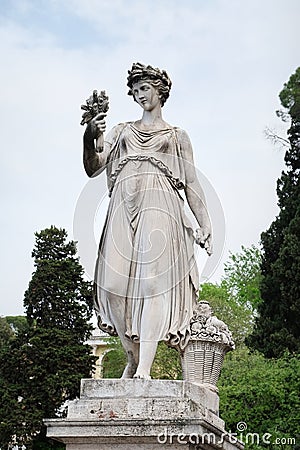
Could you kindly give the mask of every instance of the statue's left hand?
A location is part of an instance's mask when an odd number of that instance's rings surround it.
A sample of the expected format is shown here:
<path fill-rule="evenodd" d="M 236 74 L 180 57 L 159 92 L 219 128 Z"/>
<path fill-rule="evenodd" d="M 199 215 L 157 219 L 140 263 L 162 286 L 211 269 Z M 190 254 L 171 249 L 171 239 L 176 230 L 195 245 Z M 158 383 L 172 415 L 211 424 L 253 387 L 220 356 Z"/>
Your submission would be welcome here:
<path fill-rule="evenodd" d="M 198 245 L 200 245 L 200 247 L 204 248 L 209 256 L 213 254 L 212 247 L 212 236 L 210 228 L 206 227 L 203 227 L 196 229 L 195 236 L 195 240 Z"/>

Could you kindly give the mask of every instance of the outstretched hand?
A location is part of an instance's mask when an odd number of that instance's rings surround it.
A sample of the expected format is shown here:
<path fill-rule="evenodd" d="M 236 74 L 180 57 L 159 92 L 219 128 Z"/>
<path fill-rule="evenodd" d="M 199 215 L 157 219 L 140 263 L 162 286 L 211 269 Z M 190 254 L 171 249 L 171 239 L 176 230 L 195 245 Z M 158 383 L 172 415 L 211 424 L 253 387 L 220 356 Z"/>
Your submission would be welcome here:
<path fill-rule="evenodd" d="M 198 245 L 200 245 L 200 247 L 204 248 L 209 256 L 213 254 L 212 245 L 212 237 L 211 232 L 208 228 L 204 227 L 196 229 L 195 236 L 195 240 Z"/>

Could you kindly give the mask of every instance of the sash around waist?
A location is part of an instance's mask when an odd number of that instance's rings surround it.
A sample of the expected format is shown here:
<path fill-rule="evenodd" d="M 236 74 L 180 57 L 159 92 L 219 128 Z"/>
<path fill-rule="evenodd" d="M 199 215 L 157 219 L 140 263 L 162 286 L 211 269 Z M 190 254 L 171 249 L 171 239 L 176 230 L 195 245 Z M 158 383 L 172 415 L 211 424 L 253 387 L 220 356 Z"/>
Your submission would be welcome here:
<path fill-rule="evenodd" d="M 172 172 L 167 166 L 164 162 L 158 159 L 153 156 L 145 155 L 128 155 L 121 160 L 116 168 L 110 175 L 108 180 L 109 182 L 109 196 L 111 196 L 113 190 L 118 177 L 123 168 L 131 161 L 148 161 L 155 166 L 160 169 L 163 174 L 168 177 L 176 189 L 181 190 L 179 189 L 184 189 L 184 182 L 179 178 L 174 176 Z"/>

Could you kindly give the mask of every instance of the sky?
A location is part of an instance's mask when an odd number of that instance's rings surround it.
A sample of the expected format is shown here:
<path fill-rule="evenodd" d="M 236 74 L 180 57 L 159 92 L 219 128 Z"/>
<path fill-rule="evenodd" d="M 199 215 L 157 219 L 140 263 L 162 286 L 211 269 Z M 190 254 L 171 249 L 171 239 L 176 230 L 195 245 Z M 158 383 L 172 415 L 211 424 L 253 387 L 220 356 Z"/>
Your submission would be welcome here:
<path fill-rule="evenodd" d="M 76 228 L 78 222 L 88 222 L 86 229 L 91 230 L 92 249 L 90 267 L 94 265 L 94 253 L 99 239 L 106 206 L 104 174 L 96 181 L 88 181 L 82 166 L 82 145 L 81 106 L 94 89 L 105 90 L 111 99 L 107 118 L 107 129 L 118 123 L 138 119 L 141 113 L 137 104 L 127 95 L 126 78 L 132 63 L 137 61 L 167 70 L 173 84 L 170 97 L 163 109 L 165 121 L 186 130 L 193 144 L 195 164 L 203 182 L 209 205 L 214 211 L 214 227 L 220 235 L 226 234 L 225 244 L 217 241 L 215 259 L 206 272 L 207 281 L 217 282 L 222 278 L 224 264 L 230 253 L 241 252 L 241 246 L 259 245 L 260 233 L 267 229 L 277 213 L 276 181 L 284 167 L 284 151 L 267 140 L 264 131 L 267 127 L 284 136 L 287 128 L 276 116 L 275 111 L 280 108 L 278 95 L 284 84 L 299 65 L 300 30 L 299 25 L 300 4 L 298 0 L 210 0 L 143 0 L 0 0 L 0 7 L 0 124 L 2 145 L 0 171 L 2 212 L 1 219 L 1 285 L 0 316 L 23 314 L 23 298 L 34 269 L 31 254 L 35 241 L 34 233 L 52 225 L 67 229 L 70 239 L 79 237 Z M 89 189 L 95 193 L 99 188 L 99 200 L 94 215 L 85 218 Z M 207 267 L 206 257 L 202 254 L 200 264 Z M 91 276 L 91 268 L 87 266 L 87 277 Z"/>

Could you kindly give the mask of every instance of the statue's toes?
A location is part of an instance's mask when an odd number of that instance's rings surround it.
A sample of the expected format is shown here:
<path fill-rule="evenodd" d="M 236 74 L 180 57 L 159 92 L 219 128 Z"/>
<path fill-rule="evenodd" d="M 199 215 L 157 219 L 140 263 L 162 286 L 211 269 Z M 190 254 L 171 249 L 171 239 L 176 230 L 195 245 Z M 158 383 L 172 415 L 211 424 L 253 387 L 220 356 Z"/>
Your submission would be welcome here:
<path fill-rule="evenodd" d="M 133 376 L 133 378 L 139 379 L 150 380 L 151 380 L 151 376 L 149 374 L 137 371 Z"/>

